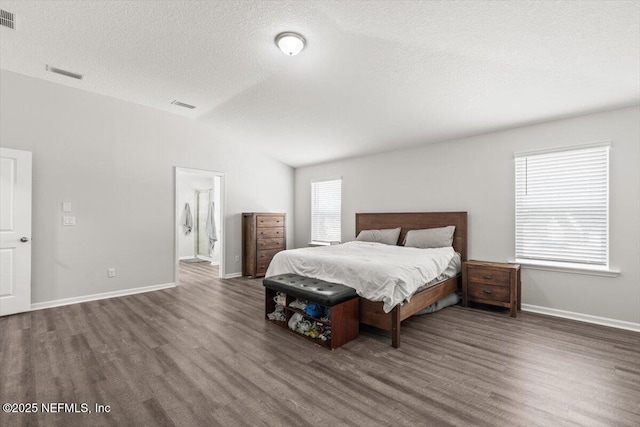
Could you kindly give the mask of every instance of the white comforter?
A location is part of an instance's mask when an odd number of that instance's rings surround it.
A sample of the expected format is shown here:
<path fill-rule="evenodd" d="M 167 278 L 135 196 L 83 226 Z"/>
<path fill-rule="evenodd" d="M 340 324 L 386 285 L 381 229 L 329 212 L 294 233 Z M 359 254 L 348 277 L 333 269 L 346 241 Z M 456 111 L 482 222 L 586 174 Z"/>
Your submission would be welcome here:
<path fill-rule="evenodd" d="M 390 312 L 394 306 L 407 300 L 419 287 L 441 275 L 447 267 L 455 254 L 453 247 L 426 249 L 411 248 L 368 242 L 352 241 L 340 245 L 288 250 L 277 253 L 271 262 L 265 277 L 291 273 L 346 285 L 355 289 L 360 296 L 373 301 L 383 301 L 384 312 Z"/>

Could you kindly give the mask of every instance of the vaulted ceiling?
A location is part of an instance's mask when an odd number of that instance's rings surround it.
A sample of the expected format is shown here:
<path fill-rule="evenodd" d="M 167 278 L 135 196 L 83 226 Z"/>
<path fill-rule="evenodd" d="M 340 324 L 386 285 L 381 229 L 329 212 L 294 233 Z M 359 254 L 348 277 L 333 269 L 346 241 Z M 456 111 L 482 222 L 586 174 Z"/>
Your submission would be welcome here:
<path fill-rule="evenodd" d="M 640 1 L 472 1 L 160 1 L 0 1 L 0 7 L 16 15 L 16 29 L 0 28 L 0 68 L 157 108 L 212 125 L 219 139 L 249 143 L 292 167 L 471 135 L 564 117 L 640 103 Z M 274 36 L 283 31 L 296 31 L 305 36 L 308 45 L 299 56 L 287 57 L 274 45 Z M 84 80 L 75 80 L 45 71 L 45 64 L 84 74 Z M 198 107 L 191 111 L 169 104 L 175 99 Z"/>

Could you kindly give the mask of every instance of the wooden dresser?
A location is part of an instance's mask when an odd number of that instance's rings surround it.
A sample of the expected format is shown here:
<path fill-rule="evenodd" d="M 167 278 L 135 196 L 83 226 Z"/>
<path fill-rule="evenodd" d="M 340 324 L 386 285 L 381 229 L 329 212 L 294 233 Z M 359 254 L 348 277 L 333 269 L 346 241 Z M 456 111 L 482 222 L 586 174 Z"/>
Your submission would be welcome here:
<path fill-rule="evenodd" d="M 464 261 L 462 267 L 462 306 L 467 307 L 470 301 L 509 308 L 511 317 L 516 317 L 517 310 L 521 310 L 521 289 L 520 264 L 497 263 L 482 261 Z"/>
<path fill-rule="evenodd" d="M 254 278 L 264 276 L 273 257 L 276 253 L 286 249 L 286 238 L 285 217 L 285 213 L 243 213 L 242 233 L 243 245 L 243 251 L 242 272 L 243 276 L 250 276 Z"/>

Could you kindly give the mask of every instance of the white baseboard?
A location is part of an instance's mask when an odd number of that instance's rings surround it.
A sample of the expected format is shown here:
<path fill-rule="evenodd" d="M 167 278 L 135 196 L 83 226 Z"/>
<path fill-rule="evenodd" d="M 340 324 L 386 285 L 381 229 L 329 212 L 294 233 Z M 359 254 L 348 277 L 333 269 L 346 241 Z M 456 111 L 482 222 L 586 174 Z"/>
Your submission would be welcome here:
<path fill-rule="evenodd" d="M 640 332 L 640 323 L 637 323 L 601 317 L 585 314 L 544 307 L 526 304 L 522 304 L 522 310 L 525 311 L 547 315 L 596 324 L 611 327 L 633 331 Z"/>
<path fill-rule="evenodd" d="M 190 259 L 194 258 L 194 256 L 181 256 L 180 255 L 179 260 L 183 260 Z"/>
<path fill-rule="evenodd" d="M 238 273 L 234 273 L 226 274 L 224 278 L 227 279 L 237 278 L 242 277 L 242 273 L 240 272 L 236 272 Z"/>
<path fill-rule="evenodd" d="M 91 301 L 136 294 L 160 290 L 175 287 L 175 283 L 168 283 L 164 284 L 161 284 L 116 291 L 102 293 L 82 296 L 35 303 L 31 304 L 31 311 L 56 307 Z"/>

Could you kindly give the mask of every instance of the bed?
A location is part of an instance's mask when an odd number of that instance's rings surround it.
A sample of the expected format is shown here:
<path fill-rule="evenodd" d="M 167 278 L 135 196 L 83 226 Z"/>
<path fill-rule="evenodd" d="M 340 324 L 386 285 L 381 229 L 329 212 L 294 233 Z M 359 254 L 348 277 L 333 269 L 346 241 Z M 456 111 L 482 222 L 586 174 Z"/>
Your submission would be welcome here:
<path fill-rule="evenodd" d="M 436 272 L 443 272 L 455 251 L 460 255 L 459 261 L 466 261 L 467 212 L 425 212 L 421 213 L 356 213 L 356 236 L 363 230 L 390 229 L 400 227 L 401 231 L 395 247 L 379 243 L 351 242 L 332 248 L 299 249 L 281 252 L 273 260 L 266 275 L 289 273 L 340 283 L 353 287 L 359 292 L 360 322 L 390 332 L 393 347 L 398 348 L 400 344 L 400 326 L 402 321 L 460 288 L 460 275 L 444 279 L 425 287 L 423 280 L 434 278 Z M 396 247 L 403 241 L 408 231 L 449 226 L 455 226 L 452 248 L 422 249 Z"/>

